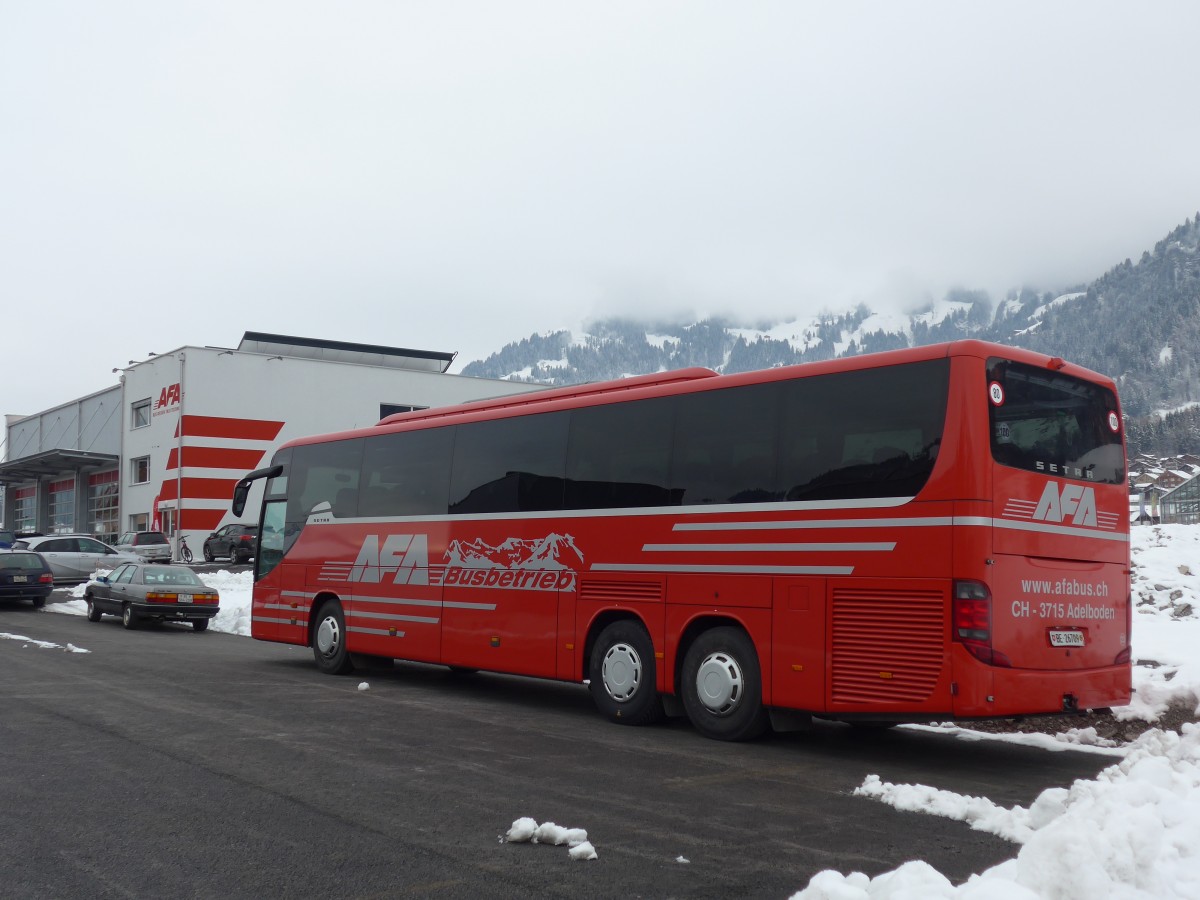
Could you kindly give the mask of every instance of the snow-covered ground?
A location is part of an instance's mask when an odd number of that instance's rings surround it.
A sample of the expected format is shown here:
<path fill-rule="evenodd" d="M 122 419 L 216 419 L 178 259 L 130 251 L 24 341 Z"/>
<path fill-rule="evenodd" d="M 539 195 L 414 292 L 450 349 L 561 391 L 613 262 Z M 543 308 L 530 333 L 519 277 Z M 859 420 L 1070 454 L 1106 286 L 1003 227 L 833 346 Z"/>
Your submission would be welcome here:
<path fill-rule="evenodd" d="M 975 900 L 1019 900 L 1023 898 L 1135 898 L 1147 900 L 1200 897 L 1200 726 L 1184 725 L 1182 734 L 1155 728 L 1123 747 L 1098 739 L 1093 729 L 1073 729 L 1056 736 L 986 734 L 948 726 L 935 728 L 967 740 L 1008 740 L 1053 749 L 1079 749 L 1112 755 L 1115 763 L 1093 779 L 1046 791 L 1029 807 L 1001 808 L 986 798 L 962 796 L 923 785 L 894 785 L 868 774 L 855 795 L 922 814 L 947 816 L 1014 841 L 1014 858 L 955 886 L 927 863 L 916 860 L 872 879 L 861 873 L 820 872 L 792 900 L 888 900 L 953 897 Z M 1156 721 L 1169 707 L 1183 705 L 1200 712 L 1200 526 L 1135 527 L 1132 538 L 1134 615 L 1134 702 L 1116 712 L 1118 717 Z M 251 575 L 223 571 L 201 574 L 201 579 L 221 592 L 221 611 L 210 628 L 241 636 L 250 634 Z M 86 612 L 82 598 L 48 604 L 46 610 L 81 615 Z M 526 821 L 518 821 L 508 839 L 519 840 Z M 72 597 L 83 598 L 83 586 L 70 590 Z M 591 844 L 579 858 L 594 858 Z"/>

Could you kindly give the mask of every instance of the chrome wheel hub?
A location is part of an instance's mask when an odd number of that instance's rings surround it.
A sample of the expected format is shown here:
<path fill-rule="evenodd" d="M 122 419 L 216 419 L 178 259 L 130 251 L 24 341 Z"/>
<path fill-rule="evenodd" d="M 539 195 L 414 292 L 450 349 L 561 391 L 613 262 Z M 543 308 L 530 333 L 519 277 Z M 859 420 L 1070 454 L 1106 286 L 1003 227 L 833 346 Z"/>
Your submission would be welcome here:
<path fill-rule="evenodd" d="M 619 643 L 612 646 L 604 656 L 601 673 L 602 682 L 608 695 L 617 702 L 626 702 L 636 694 L 643 677 L 643 665 L 637 652 L 631 645 Z"/>
<path fill-rule="evenodd" d="M 728 715 L 736 709 L 741 700 L 744 688 L 744 679 L 742 671 L 736 659 L 726 653 L 716 652 L 710 654 L 701 662 L 696 675 L 696 695 L 706 709 L 717 715 Z"/>
<path fill-rule="evenodd" d="M 340 644 L 340 629 L 337 621 L 333 616 L 329 616 L 320 621 L 315 638 L 318 651 L 324 656 L 332 656 L 336 653 Z"/>

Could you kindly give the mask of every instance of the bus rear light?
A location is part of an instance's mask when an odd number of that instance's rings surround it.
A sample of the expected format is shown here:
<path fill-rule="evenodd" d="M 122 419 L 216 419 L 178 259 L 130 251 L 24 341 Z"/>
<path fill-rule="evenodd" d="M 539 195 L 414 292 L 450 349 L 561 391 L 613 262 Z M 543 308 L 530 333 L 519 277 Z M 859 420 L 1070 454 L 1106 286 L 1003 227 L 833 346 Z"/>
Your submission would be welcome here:
<path fill-rule="evenodd" d="M 952 637 L 977 659 L 989 665 L 1011 668 L 1011 662 L 1006 655 L 993 649 L 991 642 L 991 594 L 986 584 L 975 581 L 955 581 L 952 605 Z"/>
<path fill-rule="evenodd" d="M 984 583 L 972 581 L 955 581 L 954 586 L 953 615 L 954 639 L 961 641 L 969 641 L 990 642 L 990 626 L 991 622 L 990 607 L 991 600 L 989 590 Z"/>

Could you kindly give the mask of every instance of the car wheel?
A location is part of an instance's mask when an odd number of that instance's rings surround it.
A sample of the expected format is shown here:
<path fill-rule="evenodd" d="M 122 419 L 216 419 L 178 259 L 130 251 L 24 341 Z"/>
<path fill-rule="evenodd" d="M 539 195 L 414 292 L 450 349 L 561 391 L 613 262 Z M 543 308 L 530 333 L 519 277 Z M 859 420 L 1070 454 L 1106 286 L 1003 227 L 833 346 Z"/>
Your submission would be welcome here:
<path fill-rule="evenodd" d="M 205 562 L 210 563 L 214 562 L 214 556 L 208 544 L 206 543 L 202 547 L 202 552 Z"/>
<path fill-rule="evenodd" d="M 653 644 L 644 627 L 637 621 L 623 620 L 608 625 L 600 634 L 593 647 L 589 663 L 590 692 L 598 709 L 613 722 L 630 725 L 650 724 L 663 719 L 664 709 L 656 684 L 656 663 Z"/>
<path fill-rule="evenodd" d="M 325 601 L 318 611 L 312 635 L 312 648 L 318 669 L 326 674 L 335 675 L 347 674 L 353 670 L 353 664 L 346 647 L 346 630 L 344 613 L 340 603 L 335 600 Z"/>
<path fill-rule="evenodd" d="M 744 631 L 735 627 L 717 627 L 701 634 L 692 644 L 685 655 L 680 689 L 685 710 L 694 727 L 702 734 L 713 739 L 731 741 L 750 740 L 762 734 L 770 723 L 762 703 L 762 685 L 759 663 L 753 643 Z"/>
<path fill-rule="evenodd" d="M 102 613 L 96 605 L 91 597 L 86 597 L 87 613 L 87 619 L 91 622 L 99 622 L 102 617 Z"/>
<path fill-rule="evenodd" d="M 237 547 L 231 545 L 229 553 L 230 565 L 236 565 L 240 563 L 241 557 Z"/>
<path fill-rule="evenodd" d="M 46 602 L 46 597 L 36 597 L 32 599 L 33 606 L 36 608 L 41 608 L 45 606 Z"/>
<path fill-rule="evenodd" d="M 192 621 L 192 626 L 195 632 L 203 632 L 208 629 L 210 620 L 206 618 L 202 619 L 196 619 Z"/>
<path fill-rule="evenodd" d="M 138 616 L 133 610 L 131 604 L 124 604 L 122 611 L 122 624 L 127 630 L 132 630 L 138 628 Z"/>

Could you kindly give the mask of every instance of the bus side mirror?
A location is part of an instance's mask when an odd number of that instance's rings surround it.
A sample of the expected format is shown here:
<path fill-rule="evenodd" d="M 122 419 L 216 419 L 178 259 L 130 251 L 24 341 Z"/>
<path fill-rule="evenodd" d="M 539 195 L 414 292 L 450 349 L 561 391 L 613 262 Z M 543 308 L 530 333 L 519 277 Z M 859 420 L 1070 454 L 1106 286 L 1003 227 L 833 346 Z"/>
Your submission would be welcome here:
<path fill-rule="evenodd" d="M 234 491 L 232 506 L 232 510 L 235 516 L 240 518 L 244 511 L 251 484 L 256 480 L 263 478 L 274 478 L 282 474 L 283 469 L 282 465 L 278 464 L 270 467 L 250 472 L 237 482 Z"/>
<path fill-rule="evenodd" d="M 246 504 L 250 488 L 250 482 L 244 479 L 239 481 L 235 487 L 232 504 L 232 511 L 234 516 L 240 518 L 243 514 Z"/>

